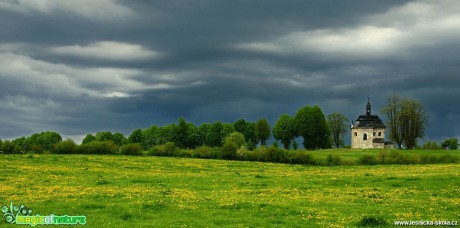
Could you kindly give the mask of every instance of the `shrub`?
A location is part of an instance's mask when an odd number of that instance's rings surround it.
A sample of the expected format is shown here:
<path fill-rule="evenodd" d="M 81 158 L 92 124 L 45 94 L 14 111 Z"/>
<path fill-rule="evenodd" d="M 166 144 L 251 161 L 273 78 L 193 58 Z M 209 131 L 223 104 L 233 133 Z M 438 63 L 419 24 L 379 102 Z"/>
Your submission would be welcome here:
<path fill-rule="evenodd" d="M 238 147 L 237 143 L 236 143 L 232 141 L 227 141 L 227 139 L 223 147 L 222 148 L 222 158 L 224 159 L 233 160 L 231 159 L 236 159 L 237 155 L 237 151 Z"/>
<path fill-rule="evenodd" d="M 329 153 L 329 155 L 327 157 L 326 161 L 327 165 L 333 165 L 337 166 L 338 165 L 343 165 L 342 160 L 340 156 L 336 154 L 333 154 Z"/>
<path fill-rule="evenodd" d="M 316 165 L 317 163 L 315 159 L 312 155 L 307 152 L 303 151 L 299 151 L 295 150 L 297 151 L 292 151 L 288 153 L 288 157 L 289 163 L 294 164 L 305 164 Z"/>
<path fill-rule="evenodd" d="M 131 143 L 129 144 L 123 145 L 120 149 L 120 154 L 125 155 L 142 155 L 142 153 L 143 149 L 139 143 Z"/>
<path fill-rule="evenodd" d="M 373 217 L 365 216 L 361 219 L 362 220 L 358 222 L 358 226 L 371 227 L 381 226 L 385 226 L 389 224 L 383 219 L 378 217 Z"/>
<path fill-rule="evenodd" d="M 447 155 L 443 155 L 439 157 L 438 162 L 439 163 L 458 163 L 459 160 L 458 157 L 455 157 L 449 154 L 445 154 Z"/>
<path fill-rule="evenodd" d="M 177 149 L 176 145 L 172 142 L 168 142 L 166 143 L 161 145 L 157 145 L 153 147 L 148 151 L 148 155 L 153 156 L 165 156 L 172 157 L 176 155 Z"/>
<path fill-rule="evenodd" d="M 358 159 L 358 163 L 360 164 L 367 165 L 376 165 L 377 163 L 377 161 L 374 156 L 370 155 L 363 155 Z"/>
<path fill-rule="evenodd" d="M 423 146 L 422 148 L 428 150 L 436 150 L 441 149 L 439 145 L 436 142 L 432 141 L 427 141 Z"/>
<path fill-rule="evenodd" d="M 83 154 L 116 154 L 118 150 L 118 148 L 116 144 L 115 144 L 111 141 L 106 141 L 102 142 L 98 141 L 92 141 L 92 142 L 80 145 L 79 151 Z"/>
<path fill-rule="evenodd" d="M 209 159 L 214 158 L 218 158 L 218 154 L 220 154 L 220 151 L 216 148 L 212 148 L 204 145 L 195 149 L 192 154 L 192 157 L 199 158 L 204 158 Z"/>
<path fill-rule="evenodd" d="M 288 159 L 285 150 L 274 146 L 272 146 L 266 149 L 265 157 L 266 155 L 265 161 L 281 163 L 288 163 Z"/>
<path fill-rule="evenodd" d="M 75 154 L 79 152 L 78 149 L 78 147 L 72 139 L 67 139 L 67 140 L 59 142 L 60 143 L 55 144 L 51 152 L 57 154 Z"/>

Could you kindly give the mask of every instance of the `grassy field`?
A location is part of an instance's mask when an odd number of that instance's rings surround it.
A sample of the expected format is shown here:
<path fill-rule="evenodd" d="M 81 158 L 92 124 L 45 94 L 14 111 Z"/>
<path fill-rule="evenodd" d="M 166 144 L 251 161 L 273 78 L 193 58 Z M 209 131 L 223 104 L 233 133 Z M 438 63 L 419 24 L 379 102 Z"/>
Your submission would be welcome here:
<path fill-rule="evenodd" d="M 87 227 L 140 227 L 145 226 L 218 227 L 222 226 L 241 227 L 277 226 L 300 227 L 322 226 L 331 227 L 356 226 L 365 216 L 381 218 L 391 224 L 395 220 L 460 220 L 460 164 L 417 165 L 345 166 L 309 166 L 235 161 L 150 157 L 86 155 L 0 155 L 0 205 L 8 205 L 12 200 L 16 204 L 23 204 L 41 215 L 87 215 Z M 3 218 L 0 225 L 7 224 Z"/>

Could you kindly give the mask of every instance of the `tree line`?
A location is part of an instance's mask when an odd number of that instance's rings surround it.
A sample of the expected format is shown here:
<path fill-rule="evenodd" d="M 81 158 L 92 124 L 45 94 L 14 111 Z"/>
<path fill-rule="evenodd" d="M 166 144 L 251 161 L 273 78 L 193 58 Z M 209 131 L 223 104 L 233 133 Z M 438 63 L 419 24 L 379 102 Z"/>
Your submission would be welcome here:
<path fill-rule="evenodd" d="M 23 137 L 3 142 L 0 138 L 0 150 L 4 153 L 32 152 L 41 153 L 48 151 L 55 153 L 67 153 L 66 150 L 84 154 L 99 153 L 106 153 L 111 154 L 116 153 L 129 154 L 131 151 L 146 151 L 156 146 L 170 144 L 181 149 L 194 149 L 204 146 L 215 148 L 242 146 L 249 150 L 254 150 L 258 145 L 265 146 L 272 135 L 275 139 L 273 145 L 277 148 L 280 141 L 285 150 L 298 149 L 297 139 L 303 139 L 303 147 L 308 150 L 344 147 L 344 136 L 348 131 L 348 119 L 341 113 L 331 113 L 326 118 L 319 106 L 306 106 L 299 109 L 293 116 L 282 114 L 272 128 L 265 118 L 260 118 L 256 122 L 252 122 L 240 119 L 233 123 L 218 122 L 196 125 L 187 121 L 183 118 L 179 118 L 177 123 L 160 126 L 153 125 L 144 129 L 136 129 L 127 137 L 119 132 L 114 133 L 107 131 L 94 134 L 87 134 L 79 146 L 71 140 L 62 141 L 62 137 L 59 133 L 51 131 L 36 133 L 28 137 Z M 383 106 L 382 111 L 388 118 L 389 138 L 400 147 L 404 145 L 408 148 L 413 148 L 417 146 L 417 139 L 423 137 L 425 132 L 428 118 L 423 106 L 417 101 L 393 95 L 387 98 L 387 103 Z M 458 145 L 457 139 L 449 139 L 439 145 L 430 141 L 424 148 L 440 148 L 456 149 Z"/>
<path fill-rule="evenodd" d="M 172 143 L 179 148 L 184 149 L 194 149 L 202 146 L 215 147 L 223 147 L 226 139 L 230 134 L 236 132 L 240 134 L 243 142 L 242 145 L 251 150 L 255 149 L 258 145 L 265 146 L 272 135 L 276 138 L 275 145 L 280 141 L 286 149 L 298 149 L 297 140 L 298 136 L 303 138 L 303 144 L 306 149 L 331 148 L 331 143 L 329 137 L 330 131 L 325 118 L 319 106 L 305 106 L 297 111 L 294 117 L 286 114 L 282 114 L 272 129 L 266 118 L 261 118 L 254 122 L 247 121 L 242 118 L 233 123 L 218 122 L 210 123 L 205 123 L 198 125 L 188 122 L 183 118 L 179 118 L 177 123 L 160 126 L 153 125 L 144 129 L 136 129 L 127 137 L 119 132 L 113 133 L 109 131 L 99 132 L 95 134 L 87 134 L 84 138 L 80 146 L 84 149 L 91 145 L 94 147 L 104 147 L 106 151 L 115 148 L 121 149 L 124 145 L 131 144 L 138 144 L 142 150 L 148 150 L 154 146 Z M 23 137 L 15 139 L 11 141 L 6 141 L 1 144 L 0 150 L 6 153 L 15 153 L 20 151 L 27 152 L 32 151 L 38 153 L 49 151 L 53 152 L 66 145 L 69 150 L 74 150 L 76 144 L 71 140 L 62 141 L 62 137 L 59 133 L 52 131 L 48 131 L 34 134 L 28 137 Z"/>

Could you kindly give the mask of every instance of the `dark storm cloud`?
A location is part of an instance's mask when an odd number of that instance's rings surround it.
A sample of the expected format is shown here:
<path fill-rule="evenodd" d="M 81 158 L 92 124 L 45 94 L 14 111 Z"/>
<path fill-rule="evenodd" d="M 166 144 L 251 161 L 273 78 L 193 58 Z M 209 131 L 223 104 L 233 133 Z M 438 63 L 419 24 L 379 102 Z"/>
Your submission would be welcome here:
<path fill-rule="evenodd" d="M 371 1 L 367 0 L 345 1 L 159 1 L 115 1 L 109 0 L 53 1 L 35 1 L 0 1 L 0 66 L 1 138 L 13 138 L 39 131 L 56 130 L 69 137 L 80 139 L 86 133 L 108 130 L 129 134 L 133 129 L 176 122 L 179 116 L 197 124 L 216 121 L 233 121 L 242 118 L 252 121 L 265 116 L 273 124 L 281 113 L 295 114 L 296 110 L 305 105 L 320 105 L 325 113 L 342 112 L 351 120 L 363 113 L 367 97 L 371 97 L 374 113 L 378 113 L 387 96 L 395 94 L 416 99 L 424 103 L 431 117 L 426 139 L 438 139 L 460 135 L 459 127 L 450 123 L 460 117 L 459 103 L 455 99 L 459 94 L 459 35 L 460 21 L 457 15 L 460 5 L 455 1 Z"/>

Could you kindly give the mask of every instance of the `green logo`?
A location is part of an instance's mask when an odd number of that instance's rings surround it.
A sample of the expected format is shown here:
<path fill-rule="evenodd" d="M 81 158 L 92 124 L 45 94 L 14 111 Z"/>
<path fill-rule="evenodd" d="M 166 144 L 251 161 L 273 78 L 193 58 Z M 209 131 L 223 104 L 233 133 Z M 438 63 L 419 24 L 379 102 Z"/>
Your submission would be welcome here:
<path fill-rule="evenodd" d="M 37 225 L 75 225 L 79 224 L 83 225 L 86 224 L 86 216 L 71 216 L 65 215 L 61 216 L 57 216 L 53 214 L 46 216 L 42 216 L 38 214 L 32 216 L 32 210 L 26 207 L 22 204 L 19 206 L 14 206 L 12 201 L 9 206 L 2 206 L 1 211 L 2 209 L 3 217 L 5 218 L 6 222 L 11 224 L 26 225 L 36 226 Z"/>

